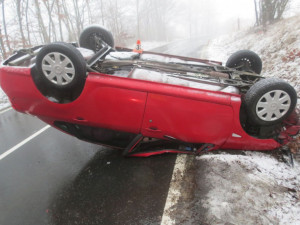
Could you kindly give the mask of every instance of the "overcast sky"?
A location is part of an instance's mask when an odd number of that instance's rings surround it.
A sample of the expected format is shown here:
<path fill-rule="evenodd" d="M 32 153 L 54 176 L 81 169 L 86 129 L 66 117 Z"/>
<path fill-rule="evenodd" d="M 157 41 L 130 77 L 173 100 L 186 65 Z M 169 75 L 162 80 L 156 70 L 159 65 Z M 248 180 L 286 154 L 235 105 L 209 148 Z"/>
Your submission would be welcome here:
<path fill-rule="evenodd" d="M 177 34 L 186 34 L 190 30 L 190 36 L 194 37 L 199 36 L 203 34 L 214 35 L 218 35 L 232 32 L 238 30 L 238 24 L 240 25 L 240 29 L 247 29 L 255 24 L 255 9 L 254 0 L 176 0 L 176 2 L 180 2 L 183 11 L 187 11 L 187 13 L 181 18 L 174 22 L 177 26 L 173 26 L 177 30 Z M 300 0 L 290 0 L 290 3 L 287 8 L 286 12 L 284 16 L 286 17 L 294 15 L 300 11 Z M 191 21 L 193 21 L 191 27 L 189 23 L 189 17 L 192 17 Z M 182 35 L 179 39 L 185 37 Z"/>

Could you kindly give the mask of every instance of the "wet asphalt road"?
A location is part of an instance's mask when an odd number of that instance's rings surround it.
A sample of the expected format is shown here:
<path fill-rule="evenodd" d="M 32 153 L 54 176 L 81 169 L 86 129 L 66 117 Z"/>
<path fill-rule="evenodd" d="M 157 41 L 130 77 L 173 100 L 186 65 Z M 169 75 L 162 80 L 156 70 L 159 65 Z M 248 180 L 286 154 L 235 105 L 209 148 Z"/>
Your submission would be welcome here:
<path fill-rule="evenodd" d="M 168 192 L 176 155 L 164 155 L 147 158 L 123 158 L 120 151 L 80 141 L 53 128 L 49 128 L 39 135 L 0 161 L 0 225 L 75 224 L 160 224 Z M 34 117 L 10 110 L 0 114 L 0 155 L 47 125 Z M 195 56 L 202 46 L 199 42 L 190 48 L 183 47 L 187 42 L 178 42 L 172 45 L 168 45 L 155 49 L 155 51 L 186 56 Z"/>
<path fill-rule="evenodd" d="M 0 224 L 6 225 L 15 224 L 121 224 L 160 224 L 161 217 L 167 195 L 176 155 L 165 155 L 143 159 L 139 158 L 123 158 L 120 151 L 87 143 L 65 134 L 53 128 L 50 128 L 0 161 Z M 46 125 L 37 119 L 30 116 L 21 114 L 11 110 L 0 115 L 0 148 L 1 154 L 8 148 L 12 147 L 20 141 Z M 9 137 L 7 131 L 12 131 Z"/>
<path fill-rule="evenodd" d="M 194 38 L 186 40 L 181 40 L 167 44 L 163 46 L 156 48 L 152 49 L 152 51 L 157 52 L 161 52 L 166 54 L 183 56 L 188 57 L 190 57 L 199 58 L 201 54 L 201 51 L 204 45 L 207 44 L 208 39 L 207 35 L 202 37 Z"/>

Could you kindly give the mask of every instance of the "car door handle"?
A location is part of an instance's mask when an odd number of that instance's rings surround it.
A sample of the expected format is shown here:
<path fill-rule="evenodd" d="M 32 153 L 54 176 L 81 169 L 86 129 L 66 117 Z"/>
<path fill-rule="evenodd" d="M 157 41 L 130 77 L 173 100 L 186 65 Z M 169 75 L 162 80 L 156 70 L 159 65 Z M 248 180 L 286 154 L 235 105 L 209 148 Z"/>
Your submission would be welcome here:
<path fill-rule="evenodd" d="M 145 129 L 147 130 L 145 131 L 153 132 L 157 133 L 162 132 L 162 131 L 155 127 L 150 127 Z"/>
<path fill-rule="evenodd" d="M 87 120 L 85 118 L 81 117 L 75 117 L 74 120 L 80 122 L 87 122 Z"/>

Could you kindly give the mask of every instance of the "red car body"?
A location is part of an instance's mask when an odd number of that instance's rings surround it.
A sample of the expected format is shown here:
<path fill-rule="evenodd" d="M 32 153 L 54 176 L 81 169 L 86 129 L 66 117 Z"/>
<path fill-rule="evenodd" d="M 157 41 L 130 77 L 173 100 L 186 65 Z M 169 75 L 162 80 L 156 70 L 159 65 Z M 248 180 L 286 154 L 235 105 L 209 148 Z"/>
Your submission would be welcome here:
<path fill-rule="evenodd" d="M 0 70 L 0 83 L 2 88 L 8 96 L 14 109 L 20 112 L 33 115 L 47 123 L 66 132 L 62 127 L 56 125 L 55 121 L 62 121 L 66 123 L 79 125 L 85 127 L 103 128 L 104 129 L 132 134 L 129 141 L 126 145 L 117 147 L 127 147 L 129 152 L 133 150 L 143 137 L 147 137 L 170 141 L 170 139 L 183 143 L 193 143 L 201 149 L 204 145 L 207 150 L 220 149 L 265 150 L 276 149 L 287 142 L 288 136 L 282 141 L 271 139 L 261 139 L 248 135 L 242 127 L 240 121 L 241 95 L 216 91 L 212 91 L 155 82 L 127 78 L 104 74 L 89 72 L 83 91 L 77 99 L 69 103 L 61 104 L 50 101 L 38 90 L 31 75 L 32 68 L 4 66 Z M 162 148 L 158 151 L 135 152 L 134 156 L 146 156 L 168 152 L 188 152 L 173 148 Z M 294 130 L 293 134 L 299 131 L 299 123 L 292 126 Z M 88 140 L 94 142 L 102 142 L 95 140 Z"/>

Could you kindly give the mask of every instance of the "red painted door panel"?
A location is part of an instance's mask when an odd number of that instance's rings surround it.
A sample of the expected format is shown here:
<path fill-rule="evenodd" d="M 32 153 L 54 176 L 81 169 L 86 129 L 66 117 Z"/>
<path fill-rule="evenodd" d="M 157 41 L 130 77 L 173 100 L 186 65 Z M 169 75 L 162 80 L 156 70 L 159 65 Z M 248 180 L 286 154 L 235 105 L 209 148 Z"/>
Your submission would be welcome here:
<path fill-rule="evenodd" d="M 233 111 L 230 105 L 185 98 L 150 93 L 148 95 L 145 113 L 142 130 L 143 135 L 148 136 L 153 136 L 161 139 L 164 135 L 168 135 L 183 141 L 195 143 L 212 143 L 218 145 L 224 143 L 232 131 Z"/>
<path fill-rule="evenodd" d="M 143 91 L 129 89 L 126 85 L 126 80 L 115 77 L 107 76 L 102 77 L 98 76 L 88 76 L 83 92 L 75 101 L 64 104 L 55 103 L 50 101 L 39 92 L 32 79 L 30 73 L 30 68 L 25 68 L 5 67 L 1 69 L 1 84 L 10 98 L 13 106 L 16 110 L 38 116 L 42 119 L 52 124 L 53 121 L 64 121 L 72 123 L 77 123 L 90 126 L 107 128 L 115 130 L 124 131 L 134 133 L 140 133 L 141 129 L 146 100 L 147 96 L 147 92 Z"/>
<path fill-rule="evenodd" d="M 108 86 L 103 86 L 100 84 L 92 90 L 91 89 L 88 97 L 84 98 L 85 100 L 82 106 L 86 106 L 86 109 L 78 108 L 76 110 L 78 115 L 83 114 L 85 117 L 85 119 L 92 122 L 94 126 L 102 127 L 135 133 L 139 133 L 141 128 L 147 93 L 143 92 Z M 78 100 L 80 101 L 80 97 Z"/>

